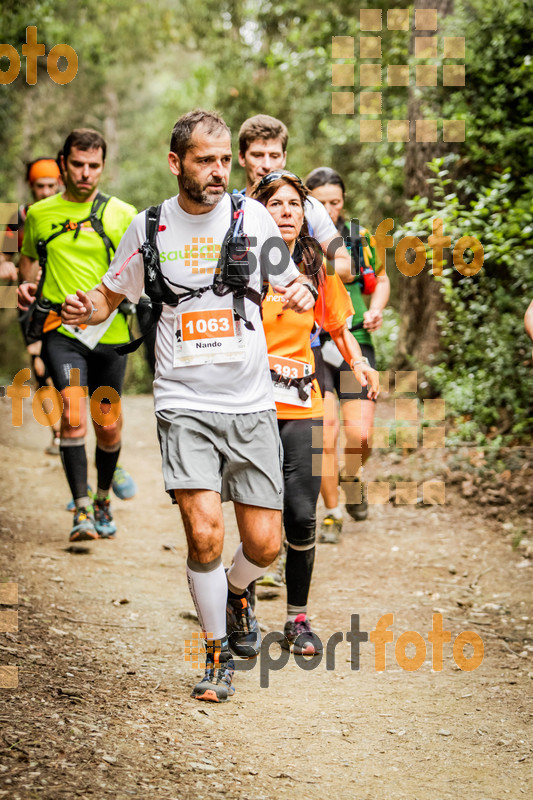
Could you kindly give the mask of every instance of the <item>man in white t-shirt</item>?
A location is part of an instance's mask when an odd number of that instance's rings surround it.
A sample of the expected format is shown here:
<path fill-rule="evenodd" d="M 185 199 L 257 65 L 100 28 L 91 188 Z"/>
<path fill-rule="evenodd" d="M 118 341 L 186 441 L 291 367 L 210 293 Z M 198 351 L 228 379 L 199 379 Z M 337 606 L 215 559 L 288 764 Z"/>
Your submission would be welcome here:
<path fill-rule="evenodd" d="M 259 114 L 244 121 L 239 132 L 239 164 L 246 172 L 246 183 L 245 194 L 250 194 L 255 183 L 270 172 L 285 168 L 287 156 L 288 130 L 282 121 L 268 115 Z M 336 272 L 344 283 L 351 283 L 356 278 L 352 273 L 351 259 L 337 230 L 325 208 L 319 201 L 312 197 L 308 197 L 305 208 L 305 215 L 310 234 L 320 245 L 324 254 L 334 265 Z"/>
<path fill-rule="evenodd" d="M 161 272 L 168 287 L 179 295 L 191 290 L 204 290 L 176 305 L 164 303 L 157 330 L 154 396 L 166 491 L 180 507 L 188 544 L 187 579 L 206 641 L 206 676 L 193 688 L 193 698 L 222 702 L 233 694 L 232 679 L 235 666 L 230 653 L 252 658 L 259 651 L 260 635 L 246 587 L 264 573 L 279 552 L 281 538 L 282 479 L 276 414 L 259 304 L 245 300 L 246 321 L 235 313 L 233 294 L 211 291 L 221 245 L 232 221 L 232 201 L 226 191 L 231 165 L 230 131 L 220 116 L 199 110 L 184 115 L 173 128 L 169 167 L 178 180 L 180 194 L 162 203 L 157 240 Z M 249 240 L 250 288 L 261 292 L 263 274 L 284 298 L 285 307 L 304 312 L 313 306 L 314 296 L 289 257 L 272 217 L 260 203 L 245 199 L 241 232 Z M 125 297 L 136 304 L 144 288 L 144 268 L 139 249 L 146 239 L 144 212 L 132 221 L 100 286 L 90 292 L 68 296 L 63 306 L 63 320 L 75 325 L 101 323 Z M 221 558 L 224 533 L 221 501 L 233 499 L 241 541 L 226 576 Z"/>

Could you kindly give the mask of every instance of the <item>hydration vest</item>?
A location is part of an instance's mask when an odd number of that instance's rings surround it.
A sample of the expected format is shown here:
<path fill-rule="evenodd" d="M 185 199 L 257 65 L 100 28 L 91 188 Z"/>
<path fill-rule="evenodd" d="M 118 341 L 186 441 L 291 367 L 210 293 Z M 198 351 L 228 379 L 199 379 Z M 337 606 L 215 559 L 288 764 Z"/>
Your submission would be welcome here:
<path fill-rule="evenodd" d="M 144 335 L 129 343 L 115 348 L 119 354 L 127 354 L 137 349 L 153 326 L 157 324 L 161 316 L 163 305 L 175 307 L 189 299 L 202 296 L 208 290 L 220 297 L 233 292 L 233 312 L 235 317 L 242 319 L 249 330 L 254 330 L 253 324 L 247 319 L 244 299 L 249 299 L 261 309 L 263 299 L 268 289 L 268 280 L 264 274 L 262 292 L 258 292 L 249 286 L 250 270 L 248 255 L 249 239 L 243 231 L 243 220 L 245 197 L 239 194 L 229 195 L 231 202 L 231 215 L 230 226 L 225 234 L 212 283 L 198 288 L 192 288 L 175 282 L 163 275 L 160 265 L 160 255 L 157 245 L 157 236 L 162 205 L 149 207 L 145 213 L 145 223 L 146 239 L 137 252 L 142 255 L 144 270 L 144 292 L 150 299 L 150 304 L 146 304 L 138 314 L 140 328 Z M 178 294 L 169 287 L 184 290 Z"/>

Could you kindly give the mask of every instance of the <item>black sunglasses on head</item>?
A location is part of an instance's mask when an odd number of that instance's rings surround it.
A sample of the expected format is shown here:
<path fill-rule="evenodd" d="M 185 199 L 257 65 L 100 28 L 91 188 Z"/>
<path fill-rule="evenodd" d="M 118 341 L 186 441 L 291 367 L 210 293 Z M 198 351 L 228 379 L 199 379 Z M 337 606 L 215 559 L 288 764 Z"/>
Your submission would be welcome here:
<path fill-rule="evenodd" d="M 303 183 L 300 177 L 293 173 L 289 171 L 285 170 L 276 170 L 264 176 L 260 181 L 257 187 L 256 192 L 278 179 L 284 177 L 289 177 L 295 179 L 303 188 Z"/>

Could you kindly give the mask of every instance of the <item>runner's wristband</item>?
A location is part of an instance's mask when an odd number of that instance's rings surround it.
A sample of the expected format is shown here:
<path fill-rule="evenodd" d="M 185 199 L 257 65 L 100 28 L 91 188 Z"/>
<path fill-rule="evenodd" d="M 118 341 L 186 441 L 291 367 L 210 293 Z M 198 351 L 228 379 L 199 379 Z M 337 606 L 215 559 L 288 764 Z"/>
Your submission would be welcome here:
<path fill-rule="evenodd" d="M 314 285 L 310 283 L 306 282 L 302 284 L 304 286 L 309 290 L 313 297 L 315 302 L 317 301 L 318 297 L 318 291 Z"/>

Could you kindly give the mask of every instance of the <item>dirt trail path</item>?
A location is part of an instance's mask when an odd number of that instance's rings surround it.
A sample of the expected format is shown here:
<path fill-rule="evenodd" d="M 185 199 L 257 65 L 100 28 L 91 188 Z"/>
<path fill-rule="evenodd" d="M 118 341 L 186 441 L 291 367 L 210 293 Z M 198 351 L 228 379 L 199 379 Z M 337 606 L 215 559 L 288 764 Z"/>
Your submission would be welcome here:
<path fill-rule="evenodd" d="M 179 798 L 299 799 L 385 800 L 496 800 L 531 796 L 531 743 L 533 652 L 530 561 L 513 551 L 500 522 L 485 519 L 459 497 L 443 506 L 373 506 L 367 523 L 346 523 L 341 545 L 319 545 L 310 607 L 314 627 L 325 642 L 333 633 L 350 631 L 350 614 L 360 614 L 361 631 L 372 631 L 383 614 L 393 612 L 394 643 L 386 644 L 387 668 L 383 673 L 374 669 L 374 644 L 362 643 L 360 669 L 356 671 L 347 637 L 336 648 L 335 669 L 327 670 L 325 658 L 313 671 L 303 671 L 292 658 L 283 669 L 266 673 L 266 662 L 236 676 L 236 696 L 225 705 L 199 704 L 188 695 L 200 672 L 184 660 L 185 643 L 198 628 L 186 615 L 192 608 L 184 573 L 185 543 L 177 513 L 163 493 L 151 397 L 129 397 L 125 400 L 127 437 L 121 460 L 138 480 L 139 494 L 132 502 L 114 504 L 119 530 L 117 540 L 92 543 L 82 555 L 66 552 L 70 516 L 64 509 L 68 494 L 59 459 L 43 454 L 48 437 L 26 408 L 23 428 L 10 427 L 10 401 L 0 400 L 1 528 L 1 578 L 19 584 L 19 632 L 0 634 L 0 665 L 18 665 L 19 688 L 1 689 L 0 796 L 15 800 L 66 797 L 171 800 Z M 433 671 L 427 634 L 438 611 L 453 639 L 464 630 L 474 630 L 484 639 L 485 660 L 473 673 L 457 669 L 450 644 L 444 644 L 443 671 Z M 418 671 L 405 671 L 395 660 L 395 643 L 404 631 L 418 631 L 427 641 L 427 658 Z M 277 598 L 258 600 L 258 617 L 267 630 L 283 630 L 284 591 Z M 372 458 L 370 476 L 398 473 L 398 466 L 386 455 Z M 233 511 L 227 506 L 226 560 L 237 543 Z"/>

